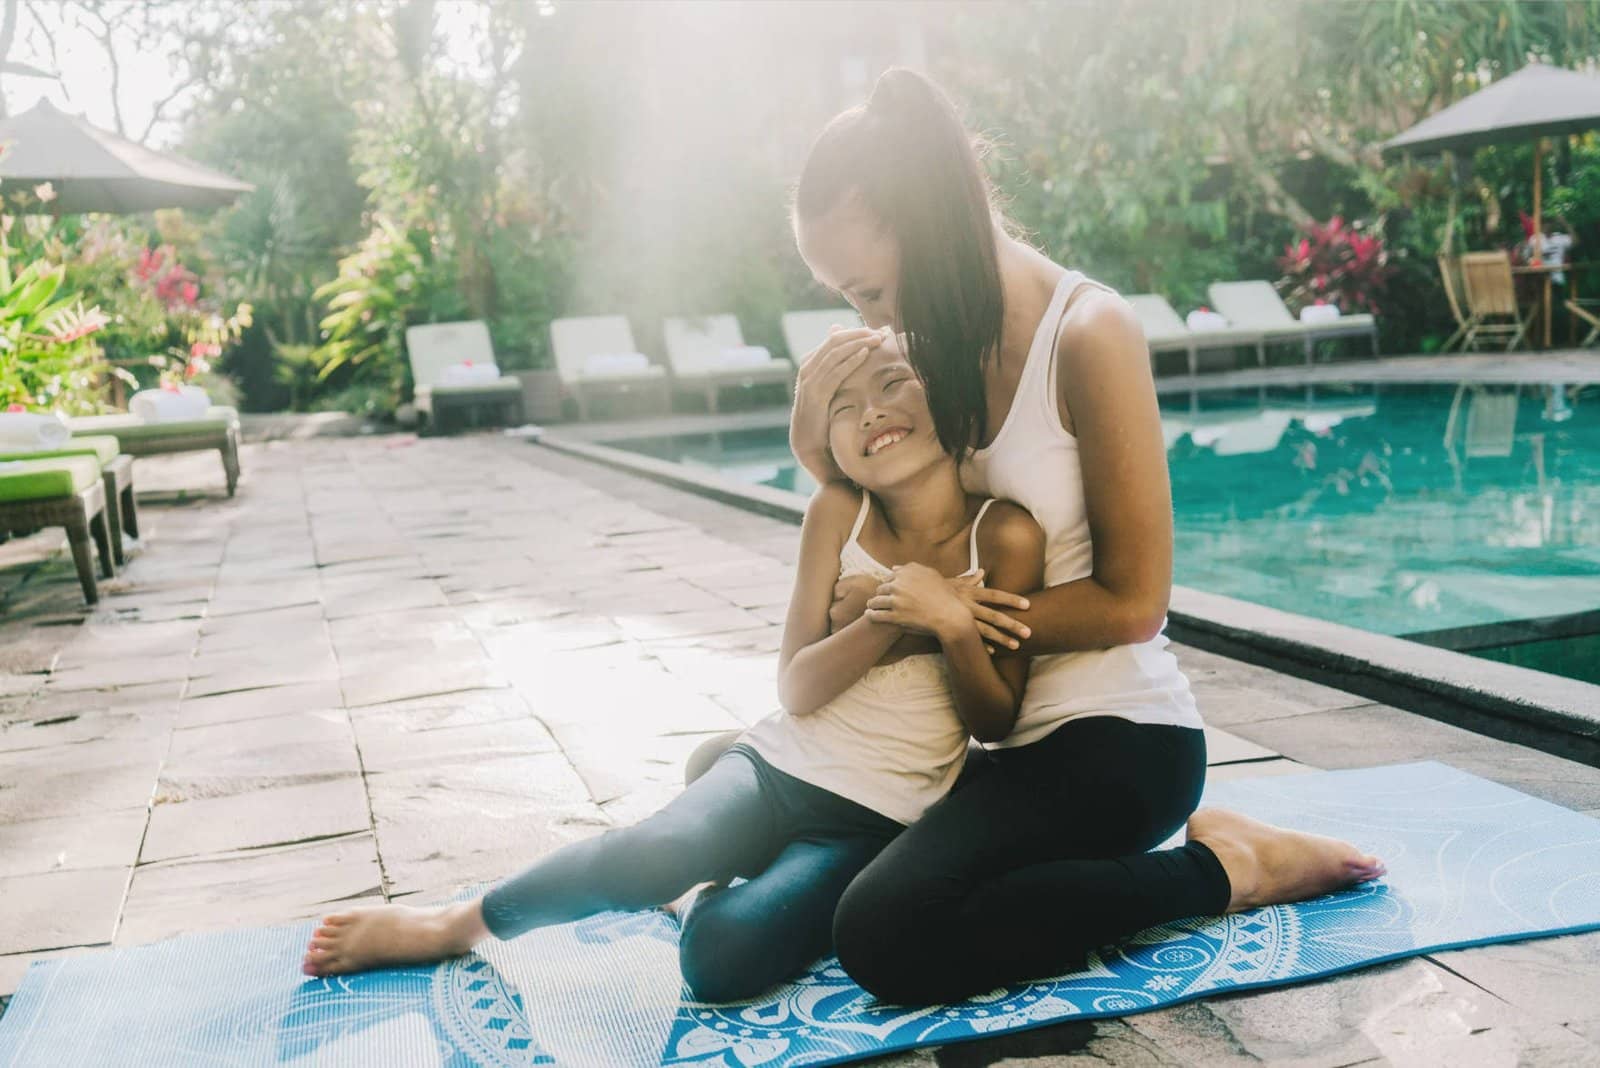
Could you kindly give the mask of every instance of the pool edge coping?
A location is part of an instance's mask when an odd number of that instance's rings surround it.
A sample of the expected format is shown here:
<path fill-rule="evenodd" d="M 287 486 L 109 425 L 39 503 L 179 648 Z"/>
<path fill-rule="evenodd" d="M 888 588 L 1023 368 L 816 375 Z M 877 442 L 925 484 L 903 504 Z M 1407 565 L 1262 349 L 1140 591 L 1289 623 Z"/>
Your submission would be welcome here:
<path fill-rule="evenodd" d="M 1318 619 L 1175 584 L 1168 612 L 1167 636 L 1185 644 L 1315 682 L 1495 738 L 1600 767 L 1600 686 Z M 543 446 L 796 525 L 803 519 L 808 498 L 803 495 L 728 479 L 663 460 L 547 431 L 537 441 Z"/>

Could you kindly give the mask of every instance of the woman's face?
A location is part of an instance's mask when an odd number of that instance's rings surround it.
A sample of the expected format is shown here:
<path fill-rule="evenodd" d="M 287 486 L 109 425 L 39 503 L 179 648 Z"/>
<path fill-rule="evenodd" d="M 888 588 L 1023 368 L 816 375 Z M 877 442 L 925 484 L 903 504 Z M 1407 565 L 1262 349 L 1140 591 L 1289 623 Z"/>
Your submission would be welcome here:
<path fill-rule="evenodd" d="M 819 284 L 841 294 L 871 328 L 895 325 L 900 258 L 897 245 L 876 215 L 853 193 L 842 198 L 831 210 L 816 219 L 796 219 L 796 240 L 801 255 Z"/>

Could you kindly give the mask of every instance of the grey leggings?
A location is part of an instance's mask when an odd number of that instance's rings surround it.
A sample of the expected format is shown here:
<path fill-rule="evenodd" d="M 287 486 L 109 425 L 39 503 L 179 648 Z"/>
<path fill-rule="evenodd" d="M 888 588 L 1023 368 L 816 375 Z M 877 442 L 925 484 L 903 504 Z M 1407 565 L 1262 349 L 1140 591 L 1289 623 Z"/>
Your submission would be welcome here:
<path fill-rule="evenodd" d="M 901 823 L 774 768 L 752 749 L 740 744 L 728 751 L 662 810 L 638 824 L 567 846 L 493 888 L 482 900 L 483 920 L 496 937 L 507 939 L 536 927 L 574 921 L 603 911 L 641 909 L 670 902 L 701 882 L 749 881 L 703 892 L 682 926 L 680 966 L 693 996 L 705 1002 L 749 998 L 802 971 L 812 961 L 830 952 L 835 905 L 851 880 L 903 829 Z"/>

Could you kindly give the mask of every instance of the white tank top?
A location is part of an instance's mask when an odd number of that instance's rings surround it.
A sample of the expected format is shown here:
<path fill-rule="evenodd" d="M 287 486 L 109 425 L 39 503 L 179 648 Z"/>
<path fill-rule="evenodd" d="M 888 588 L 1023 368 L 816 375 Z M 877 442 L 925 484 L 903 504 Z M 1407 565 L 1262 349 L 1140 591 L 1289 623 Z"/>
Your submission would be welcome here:
<path fill-rule="evenodd" d="M 1077 441 L 1061 424 L 1057 402 L 1056 353 L 1061 325 L 1070 296 L 1082 285 L 1100 285 L 1070 270 L 1058 284 L 1034 337 L 1010 411 L 988 447 L 971 451 L 961 465 L 962 483 L 972 493 L 1012 500 L 1029 510 L 1045 532 L 1045 584 L 1052 587 L 1091 575 L 1093 555 Z M 1201 727 L 1202 723 L 1187 680 L 1167 647 L 1168 639 L 1161 633 L 1149 641 L 1106 649 L 1040 656 L 1033 659 L 1017 723 L 1009 736 L 993 747 L 1013 747 L 1036 741 L 1067 720 L 1090 715 L 1114 715 L 1137 722 Z"/>
<path fill-rule="evenodd" d="M 966 755 L 968 732 L 958 716 L 943 655 L 919 654 L 870 668 L 858 681 L 826 705 L 803 717 L 780 711 L 755 724 L 739 738 L 781 771 L 862 805 L 898 822 L 910 824 L 949 791 L 960 771 Z M 840 550 L 840 579 L 863 574 L 887 581 L 893 571 L 870 555 L 858 540 L 871 505 L 871 494 L 865 494 L 852 531 Z M 977 529 L 992 500 L 986 500 L 973 520 L 969 541 L 969 574 L 978 569 Z"/>

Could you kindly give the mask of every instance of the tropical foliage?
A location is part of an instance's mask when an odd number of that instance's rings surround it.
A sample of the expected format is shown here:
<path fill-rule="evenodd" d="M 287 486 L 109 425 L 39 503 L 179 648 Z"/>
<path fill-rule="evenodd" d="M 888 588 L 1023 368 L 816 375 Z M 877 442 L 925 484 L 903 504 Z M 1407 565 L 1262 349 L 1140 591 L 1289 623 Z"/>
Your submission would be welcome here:
<path fill-rule="evenodd" d="M 38 252 L 107 316 L 98 338 L 108 357 L 140 375 L 153 354 L 169 374 L 202 343 L 202 359 L 239 381 L 250 407 L 348 405 L 390 411 L 410 393 L 402 339 L 407 325 L 462 316 L 487 320 L 503 367 L 548 367 L 548 322 L 561 314 L 623 312 L 647 350 L 664 315 L 735 311 L 751 341 L 774 345 L 782 310 L 838 303 L 813 284 L 792 248 L 785 197 L 812 136 L 834 112 L 865 97 L 877 69 L 902 62 L 931 72 L 992 144 L 987 161 L 1012 224 L 1050 254 L 1130 292 L 1160 291 L 1186 312 L 1216 279 L 1272 278 L 1292 304 L 1325 300 L 1378 312 L 1387 352 L 1425 351 L 1452 331 L 1434 260 L 1440 248 L 1511 246 L 1521 238 L 1516 213 L 1531 203 L 1532 145 L 1505 143 L 1454 160 L 1386 157 L 1380 145 L 1406 126 L 1534 59 L 1578 68 L 1600 59 L 1600 2 L 1354 0 L 1116 0 L 853 4 L 579 3 L 566 0 L 286 0 L 271 4 L 187 0 L 186 5 L 137 4 L 141 46 L 164 47 L 188 84 L 181 151 L 247 178 L 257 190 L 212 219 L 59 223 L 61 247 Z M 1547 216 L 1576 235 L 1581 259 L 1600 247 L 1600 137 L 1555 138 L 1543 160 Z"/>

